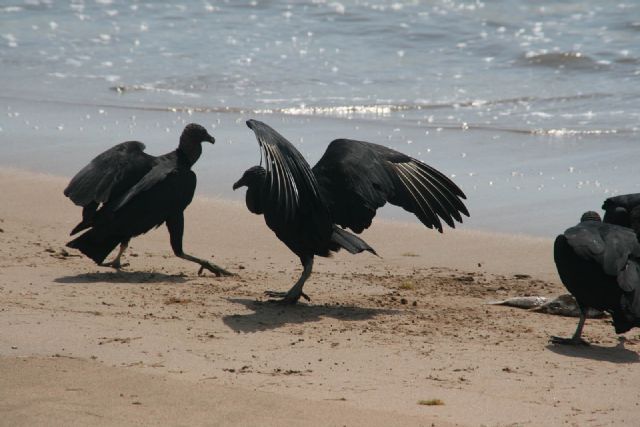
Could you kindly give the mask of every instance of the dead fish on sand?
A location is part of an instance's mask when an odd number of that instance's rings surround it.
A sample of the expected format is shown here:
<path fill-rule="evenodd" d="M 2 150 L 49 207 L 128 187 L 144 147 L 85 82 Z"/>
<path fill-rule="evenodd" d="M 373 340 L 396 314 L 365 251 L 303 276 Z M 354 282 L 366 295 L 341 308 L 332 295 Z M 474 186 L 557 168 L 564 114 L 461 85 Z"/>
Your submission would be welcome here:
<path fill-rule="evenodd" d="M 556 315 L 571 317 L 580 317 L 580 309 L 573 295 L 569 294 L 563 294 L 551 301 L 546 303 L 539 307 L 533 309 L 533 311 Z M 600 318 L 608 316 L 605 312 L 592 308 L 588 308 L 586 314 L 587 318 Z"/>
<path fill-rule="evenodd" d="M 549 299 L 545 297 L 537 296 L 527 296 L 523 297 L 515 297 L 500 301 L 489 302 L 486 304 L 497 305 L 503 305 L 526 309 L 529 309 L 539 307 L 546 303 Z"/>
<path fill-rule="evenodd" d="M 515 297 L 500 301 L 491 302 L 488 304 L 497 305 L 504 305 L 521 308 L 543 313 L 571 317 L 580 317 L 580 310 L 574 298 L 571 294 L 564 294 L 552 300 L 548 298 L 539 296 L 519 297 Z M 587 318 L 598 318 L 605 317 L 606 313 L 595 309 L 589 308 L 587 314 Z"/>

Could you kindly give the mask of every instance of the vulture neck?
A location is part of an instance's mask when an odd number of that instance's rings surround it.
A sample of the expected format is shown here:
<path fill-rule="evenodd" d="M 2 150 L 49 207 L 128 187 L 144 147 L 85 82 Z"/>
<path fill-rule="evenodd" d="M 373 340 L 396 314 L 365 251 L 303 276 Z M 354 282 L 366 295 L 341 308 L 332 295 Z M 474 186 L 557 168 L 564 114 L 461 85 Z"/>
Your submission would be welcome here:
<path fill-rule="evenodd" d="M 196 163 L 200 156 L 202 152 L 202 147 L 200 142 L 195 142 L 192 140 L 182 137 L 181 136 L 179 146 L 177 151 L 180 153 L 190 168 Z"/>
<path fill-rule="evenodd" d="M 264 179 L 258 179 L 247 186 L 246 199 L 246 204 L 249 211 L 255 214 L 262 214 L 264 211 L 262 205 L 262 192 L 264 183 Z"/>

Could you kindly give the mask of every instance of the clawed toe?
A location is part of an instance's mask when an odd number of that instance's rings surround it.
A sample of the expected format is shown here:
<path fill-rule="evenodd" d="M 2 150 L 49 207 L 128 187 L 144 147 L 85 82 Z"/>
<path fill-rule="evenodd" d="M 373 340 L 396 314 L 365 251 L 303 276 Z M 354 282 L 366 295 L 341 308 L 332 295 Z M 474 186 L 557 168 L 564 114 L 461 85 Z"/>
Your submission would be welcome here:
<path fill-rule="evenodd" d="M 264 295 L 269 297 L 272 298 L 284 298 L 287 294 L 286 292 L 270 291 L 266 291 L 265 290 Z"/>
<path fill-rule="evenodd" d="M 130 265 L 129 263 L 121 263 L 118 261 L 114 261 L 110 262 L 98 264 L 101 266 L 104 267 L 109 267 L 113 268 L 117 270 L 121 270 L 121 269 Z"/>
<path fill-rule="evenodd" d="M 209 263 L 205 263 L 207 264 L 201 264 L 201 266 L 197 273 L 199 276 L 203 274 L 204 270 L 206 269 L 210 271 L 216 275 L 218 277 L 224 276 L 227 277 L 231 276 L 235 276 L 236 274 L 230 272 L 216 265 Z"/>
<path fill-rule="evenodd" d="M 554 344 L 571 345 L 580 346 L 587 346 L 591 345 L 588 342 L 581 338 L 566 338 L 554 336 L 550 336 L 550 342 Z"/>
<path fill-rule="evenodd" d="M 304 298 L 308 301 L 310 301 L 310 297 L 309 297 L 303 292 L 296 294 L 290 292 L 268 291 L 264 291 L 265 296 L 270 297 L 269 302 L 286 305 L 296 304 L 302 296 Z"/>
<path fill-rule="evenodd" d="M 299 298 L 300 297 L 295 297 L 290 295 L 286 292 L 270 291 L 265 291 L 264 294 L 269 298 L 268 302 L 278 304 L 285 305 L 289 305 L 296 304 Z"/>

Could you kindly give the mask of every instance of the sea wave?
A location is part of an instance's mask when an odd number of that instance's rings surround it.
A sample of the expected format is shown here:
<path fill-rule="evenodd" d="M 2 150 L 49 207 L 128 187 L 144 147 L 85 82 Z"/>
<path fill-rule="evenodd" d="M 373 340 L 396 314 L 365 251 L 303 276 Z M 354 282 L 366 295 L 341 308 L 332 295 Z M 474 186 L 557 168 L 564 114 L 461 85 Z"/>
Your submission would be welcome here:
<path fill-rule="evenodd" d="M 127 85 L 122 84 L 120 85 L 113 86 L 109 88 L 109 89 L 117 92 L 123 94 L 127 92 L 142 91 L 165 93 L 172 95 L 184 97 L 195 98 L 199 98 L 202 96 L 200 94 L 189 92 L 183 90 L 171 88 L 166 88 L 158 86 L 153 84 Z"/>
<path fill-rule="evenodd" d="M 600 70 L 609 68 L 610 63 L 606 61 L 598 61 L 583 53 L 572 51 L 566 52 L 527 52 L 520 60 L 520 62 L 529 65 L 554 68 L 560 68 L 578 70 Z"/>
<path fill-rule="evenodd" d="M 260 114 L 276 113 L 280 114 L 320 116 L 334 116 L 338 117 L 353 116 L 365 116 L 369 115 L 378 116 L 388 116 L 395 112 L 446 109 L 469 108 L 480 108 L 489 106 L 529 104 L 560 103 L 590 99 L 588 100 L 611 98 L 613 94 L 601 93 L 584 94 L 544 97 L 526 96 L 491 100 L 479 99 L 444 102 L 431 102 L 424 100 L 417 102 L 377 103 L 368 104 L 350 105 L 316 106 L 303 104 L 291 107 L 280 107 L 257 109 L 253 111 Z"/>
<path fill-rule="evenodd" d="M 560 137 L 569 136 L 579 136 L 602 135 L 611 135 L 621 133 L 626 133 L 630 130 L 606 129 L 573 129 L 561 128 L 559 129 L 535 129 L 531 131 L 532 134 L 537 135 L 544 135 Z"/>
<path fill-rule="evenodd" d="M 25 102 L 46 103 L 57 105 L 68 105 L 106 109 L 169 112 L 190 114 L 197 113 L 223 113 L 238 114 L 247 116 L 256 115 L 263 115 L 324 116 L 339 119 L 349 118 L 355 115 L 364 119 L 390 115 L 394 112 L 415 109 L 434 108 L 433 104 L 398 104 L 347 105 L 332 107 L 308 106 L 274 108 L 270 109 L 258 108 L 249 108 L 234 106 L 213 106 L 191 105 L 168 106 L 156 105 L 121 105 L 114 103 L 93 103 L 57 100 L 37 99 L 28 99 L 24 97 L 14 97 L 0 95 L 0 99 L 9 100 L 17 100 Z M 626 128 L 605 128 L 601 129 L 553 127 L 547 128 L 511 127 L 498 124 L 491 124 L 467 122 L 458 122 L 430 120 L 419 125 L 424 129 L 446 130 L 498 132 L 558 137 L 579 137 L 610 135 L 624 135 L 640 133 L 640 128 L 636 127 Z M 484 102 L 489 103 L 521 102 L 525 99 L 547 100 L 551 98 L 534 98 L 526 97 Z M 558 97 L 552 99 L 574 99 L 586 96 L 606 96 L 602 94 L 592 94 L 567 97 Z M 469 101 L 463 104 L 471 107 L 478 101 Z M 447 104 L 448 106 L 460 105 L 463 103 Z"/>

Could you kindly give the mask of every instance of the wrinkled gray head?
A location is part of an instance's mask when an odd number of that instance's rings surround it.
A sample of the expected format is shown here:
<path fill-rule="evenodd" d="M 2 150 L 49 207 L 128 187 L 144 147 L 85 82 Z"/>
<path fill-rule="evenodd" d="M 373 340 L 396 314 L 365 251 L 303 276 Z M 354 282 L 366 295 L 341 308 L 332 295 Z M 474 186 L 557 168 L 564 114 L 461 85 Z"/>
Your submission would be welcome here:
<path fill-rule="evenodd" d="M 264 180 L 266 174 L 266 170 L 260 166 L 253 166 L 245 171 L 243 175 L 237 182 L 233 184 L 233 190 L 237 189 L 244 186 L 251 187 L 257 184 L 261 184 Z"/>
<path fill-rule="evenodd" d="M 202 126 L 194 123 L 189 123 L 184 129 L 180 138 L 181 144 L 184 140 L 185 143 L 200 143 L 206 141 L 211 143 L 215 143 L 215 138 L 208 133 L 206 129 Z"/>
<path fill-rule="evenodd" d="M 593 211 L 588 211 L 584 213 L 583 213 L 581 217 L 580 222 L 587 221 L 596 221 L 601 222 L 601 218 L 599 214 L 597 212 Z"/>
<path fill-rule="evenodd" d="M 179 147 L 178 149 L 185 157 L 189 165 L 195 164 L 199 158 L 202 152 L 202 142 L 207 141 L 214 145 L 215 141 L 214 136 L 211 136 L 203 126 L 194 123 L 190 123 L 185 127 L 180 137 Z"/>

